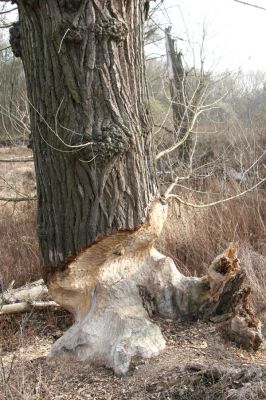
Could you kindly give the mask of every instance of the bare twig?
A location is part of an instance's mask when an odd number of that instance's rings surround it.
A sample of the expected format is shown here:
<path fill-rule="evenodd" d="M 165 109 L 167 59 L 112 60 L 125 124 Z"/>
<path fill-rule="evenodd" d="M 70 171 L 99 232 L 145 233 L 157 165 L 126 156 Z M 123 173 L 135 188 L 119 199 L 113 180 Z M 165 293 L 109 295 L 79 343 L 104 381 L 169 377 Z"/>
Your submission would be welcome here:
<path fill-rule="evenodd" d="M 52 301 L 34 301 L 32 302 L 25 302 L 2 305 L 0 309 L 0 315 L 7 314 L 19 313 L 28 312 L 32 310 L 33 309 L 39 309 L 51 307 L 60 307 L 56 302 Z"/>
<path fill-rule="evenodd" d="M 205 204 L 196 204 L 188 202 L 177 195 L 173 194 L 169 194 L 165 196 L 166 200 L 170 198 L 172 198 L 176 199 L 179 203 L 189 207 L 203 209 L 201 208 L 206 208 L 218 205 L 238 198 L 254 190 L 266 181 L 266 177 L 250 188 L 238 194 L 229 197 L 224 199 L 220 199 L 220 200 Z"/>
<path fill-rule="evenodd" d="M 266 12 L 266 8 L 253 4 L 246 2 L 245 2 L 241 0 L 232 0 L 238 3 L 242 3 L 241 4 L 249 6 L 263 10 L 265 10 Z"/>
<path fill-rule="evenodd" d="M 17 7 L 13 8 L 8 10 L 2 11 L 1 10 L 0 15 L 4 15 L 13 11 L 17 10 Z"/>
<path fill-rule="evenodd" d="M 0 26 L 0 29 L 4 29 L 11 28 L 13 26 L 13 22 L 12 24 L 5 24 Z"/>
<path fill-rule="evenodd" d="M 160 130 L 162 129 L 171 134 L 174 134 L 174 131 L 171 129 L 170 129 L 163 125 L 155 124 L 154 125 L 155 127 L 160 128 Z"/>
<path fill-rule="evenodd" d="M 64 40 L 66 36 L 70 30 L 69 27 L 64 34 L 60 42 L 59 48 L 58 51 L 58 55 L 60 53 L 62 46 Z"/>
<path fill-rule="evenodd" d="M 0 53 L 2 51 L 8 50 L 7 49 L 11 48 L 11 46 L 7 46 L 7 47 L 0 49 Z"/>
<path fill-rule="evenodd" d="M 32 156 L 28 156 L 30 157 L 13 158 L 4 159 L 0 159 L 0 162 L 4 163 L 15 162 L 33 162 L 34 160 Z"/>
<path fill-rule="evenodd" d="M 29 201 L 36 200 L 37 198 L 37 196 L 26 196 L 24 197 L 0 197 L 0 201 L 6 202 L 6 203 L 10 202 L 14 202 L 17 203 L 15 202 Z"/>

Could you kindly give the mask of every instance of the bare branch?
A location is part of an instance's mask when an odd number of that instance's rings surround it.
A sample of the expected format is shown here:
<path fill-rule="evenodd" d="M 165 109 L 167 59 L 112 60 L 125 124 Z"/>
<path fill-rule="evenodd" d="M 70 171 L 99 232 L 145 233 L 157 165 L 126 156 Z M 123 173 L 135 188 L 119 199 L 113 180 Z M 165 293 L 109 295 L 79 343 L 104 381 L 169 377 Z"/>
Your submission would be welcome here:
<path fill-rule="evenodd" d="M 265 10 L 266 12 L 266 8 L 253 4 L 249 3 L 239 0 L 232 0 L 234 1 L 238 3 L 239 3 L 249 6 L 263 10 Z"/>
<path fill-rule="evenodd" d="M 161 129 L 159 130 L 163 129 L 167 132 L 171 134 L 174 134 L 174 131 L 171 129 L 170 129 L 163 125 L 155 124 L 153 125 L 156 127 Z"/>
<path fill-rule="evenodd" d="M 29 196 L 25 194 L 20 192 L 21 191 L 19 191 L 12 185 L 2 176 L 0 176 L 0 179 L 4 181 L 8 187 L 12 190 L 18 195 L 24 197 L 28 198 L 27 197 Z"/>
<path fill-rule="evenodd" d="M 13 162 L 33 162 L 34 160 L 32 156 L 28 156 L 30 157 L 15 158 L 1 159 L 0 158 L 0 162 L 6 163 Z"/>
<path fill-rule="evenodd" d="M 9 10 L 3 11 L 0 12 L 0 15 L 4 15 L 10 12 L 17 10 L 17 7 L 14 8 Z"/>
<path fill-rule="evenodd" d="M 17 203 L 15 202 L 29 201 L 36 200 L 37 198 L 37 196 L 25 196 L 23 197 L 0 197 L 0 201 L 6 202 L 6 203 L 10 202 L 14 202 Z"/>
<path fill-rule="evenodd" d="M 179 142 L 175 143 L 170 147 L 164 150 L 163 150 L 156 155 L 156 160 L 160 159 L 163 156 L 170 153 L 182 145 L 187 139 L 191 133 L 198 117 L 201 113 L 202 113 L 203 109 L 195 114 L 190 124 L 190 126 L 186 133 L 183 137 Z"/>
<path fill-rule="evenodd" d="M 0 26 L 0 29 L 4 29 L 11 28 L 13 26 L 13 22 L 12 24 L 7 24 Z"/>
<path fill-rule="evenodd" d="M 224 199 L 220 199 L 220 200 L 205 204 L 196 204 L 188 202 L 177 195 L 173 194 L 169 194 L 165 197 L 167 201 L 167 199 L 172 198 L 176 199 L 179 203 L 189 207 L 203 209 L 201 208 L 206 208 L 218 205 L 238 198 L 254 190 L 266 181 L 266 177 L 250 188 L 238 194 L 229 197 Z"/>
<path fill-rule="evenodd" d="M 0 53 L 2 51 L 4 51 L 8 49 L 12 47 L 10 46 L 8 46 L 2 49 L 0 49 Z"/>
<path fill-rule="evenodd" d="M 56 302 L 52 301 L 34 301 L 30 303 L 26 302 L 25 302 L 10 304 L 0 306 L 0 315 L 7 314 L 20 313 L 32 311 L 34 309 L 40 309 L 50 307 L 60 307 Z"/>

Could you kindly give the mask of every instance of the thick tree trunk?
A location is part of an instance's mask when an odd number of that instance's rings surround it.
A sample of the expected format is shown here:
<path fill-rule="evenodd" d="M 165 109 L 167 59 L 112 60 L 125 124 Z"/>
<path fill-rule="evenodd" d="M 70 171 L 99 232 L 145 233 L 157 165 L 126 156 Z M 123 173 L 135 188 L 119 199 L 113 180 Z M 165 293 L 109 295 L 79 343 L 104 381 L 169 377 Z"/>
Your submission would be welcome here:
<path fill-rule="evenodd" d="M 38 232 L 44 267 L 55 269 L 67 263 L 69 256 L 75 255 L 101 237 L 119 230 L 126 231 L 135 230 L 145 221 L 148 206 L 157 192 L 157 188 L 151 136 L 151 124 L 143 68 L 143 2 L 139 0 L 125 1 L 118 0 L 106 1 L 93 0 L 79 1 L 34 1 L 18 0 L 20 24 L 20 54 L 23 60 L 31 109 L 31 124 L 33 148 L 36 167 L 38 198 Z"/>

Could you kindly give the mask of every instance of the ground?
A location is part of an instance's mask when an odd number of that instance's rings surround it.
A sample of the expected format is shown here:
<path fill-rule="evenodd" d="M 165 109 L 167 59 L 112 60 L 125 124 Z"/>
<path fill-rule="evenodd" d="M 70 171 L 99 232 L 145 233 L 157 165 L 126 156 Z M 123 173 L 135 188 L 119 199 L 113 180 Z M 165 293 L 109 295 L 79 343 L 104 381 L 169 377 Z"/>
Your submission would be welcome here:
<path fill-rule="evenodd" d="M 254 370 L 257 382 L 252 382 L 254 394 L 256 385 L 259 384 L 263 398 L 256 391 L 255 397 L 243 397 L 249 399 L 266 399 L 266 388 L 262 378 L 266 375 L 266 350 L 263 348 L 255 353 L 239 349 L 222 338 L 216 324 L 212 323 L 175 321 L 156 319 L 162 330 L 167 343 L 166 349 L 157 357 L 147 360 L 140 360 L 132 369 L 128 376 L 122 378 L 114 376 L 113 372 L 102 367 L 97 367 L 78 362 L 68 363 L 53 361 L 47 357 L 52 344 L 72 322 L 70 316 L 61 309 L 55 312 L 47 311 L 2 318 L 2 362 L 0 386 L 2 382 L 4 390 L 0 395 L 1 400 L 18 399 L 37 400 L 82 399 L 112 400 L 173 399 L 198 399 L 243 398 L 241 397 L 220 397 L 226 392 L 234 390 L 234 384 L 239 391 L 247 382 L 234 379 L 228 383 L 221 378 L 229 371 L 239 376 L 239 371 L 250 372 L 254 379 Z"/>
<path fill-rule="evenodd" d="M 0 163 L 0 169 L 1 173 L 0 180 L 0 196 L 7 197 L 16 197 L 19 193 L 29 195 L 35 194 L 35 178 L 33 162 L 28 162 L 24 163 L 18 162 L 20 163 Z M 15 158 L 28 157 L 32 156 L 32 151 L 26 147 L 20 146 L 15 147 L 0 147 L 0 160 L 3 159 Z"/>
<path fill-rule="evenodd" d="M 20 315 L 0 317 L 0 400 L 15 400 L 19 399 L 32 400 L 78 400 L 82 399 L 111 400 L 178 399 L 182 400 L 257 399 L 266 399 L 266 345 L 256 352 L 249 352 L 239 348 L 224 339 L 214 323 L 171 321 L 156 319 L 161 328 L 167 343 L 166 349 L 157 357 L 147 360 L 137 362 L 127 377 L 117 378 L 111 370 L 82 363 L 53 362 L 47 357 L 52 344 L 71 324 L 71 317 L 61 309 Z M 7 286 L 14 278 L 16 287 L 22 285 L 25 281 L 39 279 L 35 261 L 30 263 L 30 258 L 37 259 L 38 253 L 35 249 L 35 242 L 28 230 L 35 229 L 32 221 L 29 227 L 19 213 L 20 208 L 9 202 L 6 217 L 7 225 L 3 224 L 0 272 L 5 272 Z M 4 179 L 0 184 L 0 196 L 17 196 L 14 190 L 29 194 L 34 194 L 35 188 L 33 167 L 32 163 L 23 163 L 5 164 L 0 163 L 1 175 Z M 249 273 L 256 267 L 258 271 L 256 280 L 262 285 L 264 281 L 265 259 L 260 255 L 262 261 L 259 263 L 257 258 L 245 266 Z M 27 148 L 0 148 L 0 158 L 28 156 L 32 153 Z M 175 241 L 166 236 L 167 242 L 173 243 L 174 247 L 181 249 L 180 236 L 184 243 L 194 243 L 191 236 L 182 235 L 180 224 Z M 10 237 L 5 234 L 11 222 L 9 211 L 17 210 L 19 223 L 14 222 L 14 228 L 10 227 Z M 21 239 L 25 237 L 29 252 L 23 253 L 25 244 L 19 248 Z M 212 254 L 209 246 L 208 250 L 210 261 L 217 252 L 215 247 Z M 216 244 L 217 238 L 211 230 L 210 237 Z M 14 233 L 18 234 L 18 244 L 14 246 Z M 197 239 L 203 238 L 204 243 L 210 243 L 202 233 Z M 25 275 L 20 275 L 21 268 L 30 270 Z M 258 286 L 260 295 L 264 296 L 263 286 Z M 2 224 L 5 207 L 1 207 L 2 212 L 0 221 Z M 23 208 L 20 212 L 26 215 L 29 211 Z M 9 252 L 11 257 L 4 259 L 3 256 Z M 266 323 L 264 323 L 264 336 L 266 336 Z M 199 258 L 198 246 L 195 255 Z M 249 232 L 250 228 L 245 225 L 245 230 Z M 242 257 L 243 263 L 248 258 Z M 10 264 L 15 268 L 10 271 Z M 183 252 L 188 253 L 187 246 Z M 17 254 L 13 254 L 18 247 Z M 258 224 L 255 227 L 258 232 Z"/>

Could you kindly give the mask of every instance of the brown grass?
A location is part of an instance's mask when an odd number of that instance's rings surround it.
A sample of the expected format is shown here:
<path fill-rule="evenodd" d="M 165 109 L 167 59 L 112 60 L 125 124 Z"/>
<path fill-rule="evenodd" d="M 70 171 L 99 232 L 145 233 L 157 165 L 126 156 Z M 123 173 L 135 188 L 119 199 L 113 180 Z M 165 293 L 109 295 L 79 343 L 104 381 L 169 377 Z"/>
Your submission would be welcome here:
<path fill-rule="evenodd" d="M 133 375 L 122 379 L 114 377 L 112 372 L 102 368 L 78 363 L 50 363 L 47 355 L 52 344 L 71 324 L 71 318 L 67 312 L 48 310 L 44 312 L 35 312 L 14 317 L 10 316 L 1 319 L 0 379 L 0 400 L 27 399 L 107 399 L 111 400 L 172 399 L 236 399 L 247 398 L 254 399 L 265 398 L 264 371 L 247 378 L 247 382 L 237 386 L 234 382 L 240 377 L 236 373 L 243 362 L 247 365 L 243 373 L 245 378 L 254 360 L 254 355 L 224 342 L 212 324 L 186 324 L 179 321 L 160 321 L 161 327 L 168 344 L 167 350 L 155 359 L 148 360 L 138 365 Z M 255 293 L 253 297 L 258 310 L 262 311 L 265 306 L 266 280 L 265 263 L 266 259 L 265 222 L 266 200 L 262 190 L 248 194 L 244 197 L 213 208 L 199 210 L 183 207 L 173 203 L 158 246 L 163 253 L 173 258 L 181 271 L 187 275 L 203 275 L 215 256 L 223 251 L 231 241 L 238 241 L 240 250 L 239 258 L 247 272 L 248 279 Z M 15 287 L 40 278 L 40 267 L 38 259 L 38 246 L 35 232 L 36 220 L 36 204 L 32 203 L 19 205 L 15 209 L 3 205 L 0 209 L 0 249 L 2 257 L 0 268 L 3 286 L 6 287 L 15 279 Z M 219 176 L 206 182 L 194 182 L 194 188 L 208 192 L 205 201 L 210 201 L 231 193 L 236 189 L 235 184 L 223 180 Z M 206 374 L 204 368 L 215 363 L 223 364 L 227 372 L 229 366 L 233 366 L 232 375 L 223 373 L 213 380 L 212 371 Z M 198 362 L 204 367 L 202 372 L 186 370 L 186 364 Z M 177 193 L 193 202 L 198 202 L 204 198 L 197 193 L 187 196 L 187 192 Z M 259 366 L 265 364 L 265 355 L 259 351 L 256 356 L 256 361 Z"/>
<path fill-rule="evenodd" d="M 159 243 L 160 250 L 174 259 L 179 268 L 187 275 L 193 275 L 200 276 L 205 274 L 212 260 L 226 248 L 229 242 L 238 242 L 240 263 L 246 271 L 249 282 L 256 295 L 257 306 L 261 309 L 266 308 L 266 271 L 265 267 L 266 259 L 266 229 L 265 225 L 266 215 L 266 198 L 262 189 L 248 194 L 241 198 L 217 206 L 199 210 L 185 207 L 179 208 L 178 204 L 173 204 L 166 224 Z M 210 193 L 219 193 L 219 188 L 223 183 L 216 179 L 212 179 L 204 190 Z M 189 202 L 199 203 L 199 195 L 195 194 L 189 196 Z M 227 194 L 232 193 L 232 186 L 227 182 Z M 214 198 L 204 200 L 208 202 Z M 185 197 L 184 191 L 181 196 Z"/>
<path fill-rule="evenodd" d="M 0 269 L 1 283 L 4 288 L 6 288 L 15 280 L 14 287 L 18 287 L 28 282 L 36 280 L 40 278 L 40 267 L 38 253 L 38 248 L 35 230 L 36 223 L 35 218 L 36 212 L 35 205 L 30 203 L 17 207 L 15 210 L 2 206 L 0 210 L 1 215 L 0 224 L 0 246 L 1 260 Z"/>

